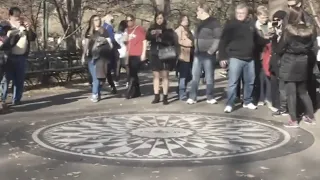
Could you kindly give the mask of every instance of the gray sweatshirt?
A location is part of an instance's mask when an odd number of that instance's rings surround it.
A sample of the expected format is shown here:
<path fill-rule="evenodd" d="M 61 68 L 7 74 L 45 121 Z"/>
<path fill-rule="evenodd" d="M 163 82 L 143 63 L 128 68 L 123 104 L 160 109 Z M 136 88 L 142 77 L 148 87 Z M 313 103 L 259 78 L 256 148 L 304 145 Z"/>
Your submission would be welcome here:
<path fill-rule="evenodd" d="M 210 17 L 200 22 L 195 33 L 195 52 L 198 53 L 209 52 L 212 54 L 216 53 L 218 49 L 218 47 L 222 30 L 220 23 L 218 20 L 212 17 Z"/>

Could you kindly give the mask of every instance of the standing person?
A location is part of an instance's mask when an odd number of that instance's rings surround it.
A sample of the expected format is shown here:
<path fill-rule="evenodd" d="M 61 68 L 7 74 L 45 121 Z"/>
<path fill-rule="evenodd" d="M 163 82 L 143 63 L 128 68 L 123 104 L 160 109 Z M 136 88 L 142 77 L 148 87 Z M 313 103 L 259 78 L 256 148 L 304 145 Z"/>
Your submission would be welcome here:
<path fill-rule="evenodd" d="M 224 29 L 221 39 L 219 47 L 219 51 L 220 65 L 224 68 L 228 63 L 227 59 L 229 59 L 229 63 L 228 68 L 229 68 L 228 77 L 227 104 L 223 112 L 228 113 L 232 112 L 234 103 L 236 98 L 237 90 L 237 86 L 243 75 L 244 90 L 243 107 L 253 110 L 258 108 L 253 104 L 252 94 L 254 85 L 255 75 L 254 53 L 255 47 L 255 38 L 256 34 L 254 24 L 248 17 L 248 6 L 245 4 L 238 4 L 235 10 L 235 18 L 227 22 Z"/>
<path fill-rule="evenodd" d="M 141 96 L 140 86 L 138 74 L 140 68 L 141 62 L 146 60 L 146 47 L 147 49 L 146 35 L 145 31 L 142 26 L 136 25 L 135 17 L 133 15 L 129 14 L 126 18 L 127 24 L 128 22 L 128 27 L 126 33 L 125 40 L 127 43 L 127 51 L 128 51 L 126 63 L 128 65 L 129 69 L 129 77 L 130 79 L 126 97 L 128 99 L 139 97 Z"/>
<path fill-rule="evenodd" d="M 8 54 L 9 52 L 15 45 L 19 40 L 20 39 L 20 35 L 23 35 L 23 32 L 20 32 L 16 34 L 11 34 L 8 36 L 7 37 L 7 33 L 11 28 L 11 26 L 9 22 L 3 21 L 4 22 L 0 22 L 0 79 L 3 79 L 5 72 L 6 66 L 8 62 Z M 0 113 L 4 111 L 7 107 L 5 102 L 4 101 L 0 101 Z"/>
<path fill-rule="evenodd" d="M 221 26 L 217 19 L 210 16 L 210 6 L 207 4 L 200 4 L 197 8 L 197 17 L 200 21 L 200 22 L 195 33 L 195 53 L 193 62 L 192 73 L 192 77 L 191 88 L 189 94 L 189 99 L 187 100 L 187 104 L 195 104 L 197 101 L 197 93 L 202 71 L 203 68 L 206 80 L 206 89 L 207 103 L 212 104 L 216 104 L 217 102 L 213 95 L 214 87 L 214 70 L 216 54 L 218 47 L 220 39 L 221 33 Z"/>
<path fill-rule="evenodd" d="M 124 20 L 119 23 L 118 31 L 115 34 L 115 38 L 116 42 L 120 45 L 120 49 L 118 49 L 119 55 L 119 60 L 117 64 L 116 71 L 116 76 L 115 81 L 119 83 L 121 71 L 121 68 L 125 68 L 126 69 L 127 77 L 127 85 L 128 83 L 128 72 L 129 72 L 125 64 L 126 56 L 127 52 L 127 48 L 124 41 L 125 33 L 125 32 L 127 28 L 127 22 Z"/>
<path fill-rule="evenodd" d="M 284 86 L 284 82 L 279 79 L 279 63 L 281 56 L 278 54 L 276 52 L 278 48 L 278 44 L 282 33 L 283 25 L 283 21 L 287 14 L 285 11 L 280 10 L 274 13 L 272 20 L 272 23 L 275 30 L 275 34 L 273 36 L 271 40 L 271 57 L 269 65 L 271 85 L 271 95 L 272 103 L 273 107 L 277 108 L 278 110 L 271 115 L 276 116 L 283 116 L 288 115 L 287 108 L 286 94 L 285 91 Z"/>
<path fill-rule="evenodd" d="M 112 90 L 112 94 L 116 94 L 117 92 L 117 88 L 115 88 L 119 85 L 117 81 L 113 81 L 112 72 L 113 71 L 116 77 L 117 72 L 116 69 L 117 65 L 119 62 L 119 56 L 118 49 L 120 45 L 115 41 L 115 35 L 113 26 L 114 20 L 114 18 L 112 14 L 108 14 L 103 18 L 104 24 L 103 22 L 102 27 L 106 29 L 113 44 L 113 53 L 111 58 L 110 56 L 110 65 L 108 66 L 107 79 L 108 83 Z"/>
<path fill-rule="evenodd" d="M 256 72 L 255 70 L 256 76 L 256 85 L 254 86 L 258 87 L 254 89 L 254 94 L 257 96 L 255 97 L 258 101 L 258 105 L 261 106 L 267 104 L 269 108 L 272 107 L 270 102 L 271 100 L 270 85 L 270 81 L 266 73 L 263 69 L 263 65 L 262 54 L 264 48 L 265 48 L 266 44 L 270 42 L 270 38 L 271 34 L 270 28 L 272 28 L 271 24 L 268 20 L 269 14 L 269 10 L 264 6 L 259 6 L 257 9 L 257 19 L 255 23 L 255 26 L 258 37 L 259 36 L 266 41 L 261 44 L 256 43 L 256 49 L 255 51 L 256 55 L 255 59 L 256 63 L 255 66 Z"/>
<path fill-rule="evenodd" d="M 101 27 L 102 22 L 101 18 L 97 15 L 92 15 L 89 21 L 89 26 L 85 34 L 86 41 L 85 46 L 83 53 L 82 59 L 83 63 L 86 57 L 88 59 L 88 63 L 89 71 L 91 75 L 92 79 L 92 92 L 91 101 L 96 102 L 100 101 L 101 97 L 101 88 L 103 85 L 107 76 L 108 66 L 110 63 L 110 57 L 112 57 L 112 42 L 107 31 Z"/>
<path fill-rule="evenodd" d="M 314 110 L 318 109 L 317 94 L 316 90 L 317 86 L 317 82 L 316 80 L 315 73 L 319 73 L 319 71 L 318 67 L 316 63 L 316 56 L 315 52 L 311 51 L 310 51 L 308 55 L 309 68 L 308 73 L 308 78 L 307 87 L 308 93 L 311 98 L 313 104 Z M 310 24 L 316 24 L 313 18 L 309 13 L 304 10 L 303 5 L 303 0 L 288 0 L 288 5 L 289 9 L 292 9 L 297 11 L 301 11 L 304 17 L 306 22 Z M 312 41 L 316 43 L 317 31 L 316 26 L 313 27 L 313 32 Z M 284 28 L 288 22 L 288 16 L 284 21 Z M 300 104 L 302 103 L 297 103 Z"/>
<path fill-rule="evenodd" d="M 193 45 L 193 36 L 189 28 L 189 20 L 188 16 L 184 15 L 182 15 L 180 21 L 179 26 L 175 31 L 176 35 L 178 39 L 179 49 L 179 56 L 178 63 L 177 67 L 179 76 L 179 99 L 182 101 L 186 101 L 187 97 L 186 93 L 187 85 L 191 79 L 192 76 L 191 71 L 191 52 Z"/>
<path fill-rule="evenodd" d="M 172 56 L 162 59 L 163 58 L 160 54 L 160 51 L 167 49 L 171 47 L 170 51 L 176 51 L 175 46 L 175 35 L 173 30 L 167 27 L 167 23 L 162 12 L 157 12 L 155 15 L 154 22 L 147 31 L 146 40 L 150 42 L 150 51 L 151 55 L 150 62 L 151 68 L 153 72 L 154 99 L 151 104 L 155 104 L 160 102 L 160 97 L 159 93 L 160 85 L 160 78 L 162 79 L 163 99 L 163 105 L 169 105 L 168 99 L 169 81 L 169 71 L 173 69 L 173 65 L 176 59 L 176 55 L 175 52 L 167 52 L 169 53 L 173 53 Z"/>
<path fill-rule="evenodd" d="M 307 83 L 309 66 L 308 60 L 308 56 L 313 47 L 314 42 L 312 40 L 314 31 L 313 30 L 314 25 L 307 22 L 302 11 L 291 9 L 289 12 L 287 24 L 282 35 L 277 48 L 277 53 L 281 55 L 280 63 L 279 74 L 280 79 L 284 81 L 287 97 L 288 107 L 290 118 L 289 122 L 284 126 L 294 128 L 300 126 L 298 125 L 297 110 L 297 95 L 299 96 L 304 106 L 306 117 L 304 120 L 307 123 L 314 123 L 314 113 L 312 103 L 307 91 Z"/>
<path fill-rule="evenodd" d="M 21 10 L 16 7 L 12 7 L 9 11 L 9 22 L 11 26 L 11 32 L 14 33 L 18 31 L 22 31 L 24 32 L 17 43 L 12 49 L 10 55 L 9 53 L 8 59 L 10 59 L 9 63 L 6 69 L 7 70 L 6 75 L 6 81 L 4 85 L 3 93 L 2 97 L 2 101 L 6 101 L 7 96 L 8 92 L 8 88 L 11 80 L 13 81 L 13 97 L 12 104 L 17 105 L 21 104 L 21 101 L 24 89 L 24 85 L 26 66 L 28 56 L 30 49 L 30 43 L 36 40 L 36 34 L 32 30 L 29 23 L 25 21 L 21 16 Z"/>

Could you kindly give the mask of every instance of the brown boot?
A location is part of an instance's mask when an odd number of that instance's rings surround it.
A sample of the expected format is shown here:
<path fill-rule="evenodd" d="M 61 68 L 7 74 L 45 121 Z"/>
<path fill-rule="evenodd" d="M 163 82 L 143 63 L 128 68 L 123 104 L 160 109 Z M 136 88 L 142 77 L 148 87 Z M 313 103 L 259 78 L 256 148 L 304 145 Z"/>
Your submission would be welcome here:
<path fill-rule="evenodd" d="M 0 113 L 1 113 L 7 110 L 8 107 L 7 106 L 4 102 L 0 102 Z"/>

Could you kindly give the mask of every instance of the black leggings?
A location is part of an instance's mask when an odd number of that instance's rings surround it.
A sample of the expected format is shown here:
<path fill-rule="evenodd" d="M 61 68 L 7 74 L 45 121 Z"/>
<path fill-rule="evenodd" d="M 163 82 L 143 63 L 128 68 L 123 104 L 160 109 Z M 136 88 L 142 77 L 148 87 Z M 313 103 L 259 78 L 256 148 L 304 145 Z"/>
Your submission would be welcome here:
<path fill-rule="evenodd" d="M 117 60 L 114 74 L 116 75 L 114 77 L 116 78 L 114 78 L 117 83 L 120 79 L 121 65 L 120 59 L 118 60 Z"/>
<path fill-rule="evenodd" d="M 132 97 L 136 97 L 141 95 L 140 88 L 139 78 L 138 75 L 139 69 L 140 71 L 141 61 L 140 56 L 129 56 L 129 65 L 128 63 L 129 69 L 129 85 L 127 93 L 127 97 L 129 98 Z"/>
<path fill-rule="evenodd" d="M 273 107 L 277 108 L 278 109 L 283 112 L 286 112 L 287 110 L 287 100 L 284 84 L 284 82 L 280 80 L 277 76 L 273 75 L 271 75 L 271 99 Z"/>
<path fill-rule="evenodd" d="M 314 118 L 314 112 L 311 99 L 310 98 L 307 91 L 307 86 L 306 81 L 302 81 L 300 82 L 285 82 L 285 87 L 287 98 L 288 107 L 289 113 L 290 116 L 292 121 L 296 121 L 298 120 L 297 115 L 297 97 L 298 95 L 300 99 L 304 106 L 305 112 L 308 117 L 312 119 Z"/>
<path fill-rule="evenodd" d="M 129 82 L 129 76 L 128 72 L 129 72 L 128 66 L 126 66 L 124 61 L 126 60 L 123 58 L 121 58 L 117 63 L 115 77 L 115 81 L 118 81 L 116 82 L 120 81 L 121 72 L 121 68 L 124 68 L 126 70 L 127 82 Z"/>
<path fill-rule="evenodd" d="M 114 83 L 111 71 L 111 68 L 109 68 L 106 76 L 107 81 L 109 85 L 113 88 L 115 88 L 115 83 Z"/>

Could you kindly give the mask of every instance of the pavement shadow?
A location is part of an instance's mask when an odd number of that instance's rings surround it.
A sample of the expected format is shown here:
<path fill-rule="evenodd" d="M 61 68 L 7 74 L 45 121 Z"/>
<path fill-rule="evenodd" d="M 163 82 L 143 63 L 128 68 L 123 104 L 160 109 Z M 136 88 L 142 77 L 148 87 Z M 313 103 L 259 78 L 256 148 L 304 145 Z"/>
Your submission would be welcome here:
<path fill-rule="evenodd" d="M 23 104 L 18 106 L 13 106 L 4 113 L 9 114 L 13 112 L 19 112 L 34 111 L 50 107 L 73 103 L 82 99 L 88 98 L 83 96 L 89 94 L 90 94 L 90 89 L 85 86 L 79 86 L 75 85 L 73 86 L 66 86 L 65 88 L 72 90 L 76 90 L 76 92 L 72 92 L 68 93 L 44 97 L 28 100 L 23 101 Z M 152 79 L 152 73 L 147 72 L 143 72 L 139 76 L 141 92 L 141 97 L 153 96 L 154 95 Z M 103 96 L 102 101 L 109 99 L 116 98 L 124 98 L 127 90 L 126 86 L 125 88 L 126 81 L 124 77 L 120 83 L 122 86 L 118 88 L 117 94 L 110 94 L 110 88 L 108 88 L 108 84 L 105 85 L 106 88 L 103 88 L 102 94 Z M 178 94 L 176 93 L 178 87 L 170 85 L 169 90 L 169 102 L 172 103 L 179 100 Z M 219 97 L 218 100 L 219 102 L 225 98 L 225 94 L 224 87 L 218 87 L 214 89 L 215 97 Z M 198 96 L 205 96 L 206 92 L 206 89 L 200 89 L 198 92 Z M 170 82 L 176 82 L 178 79 L 174 76 L 170 76 Z M 217 82 L 224 81 L 225 78 L 221 78 L 214 81 Z M 162 93 L 161 89 L 159 93 Z M 204 99 L 199 102 L 206 100 Z"/>
<path fill-rule="evenodd" d="M 15 106 L 11 107 L 12 110 L 17 112 L 32 111 L 38 110 L 40 109 L 47 108 L 52 106 L 56 106 L 66 104 L 72 103 L 82 99 L 83 99 L 87 98 L 82 96 L 90 91 L 85 91 L 81 90 L 76 92 L 62 94 L 51 96 L 40 98 L 29 100 L 25 100 L 22 105 Z"/>

